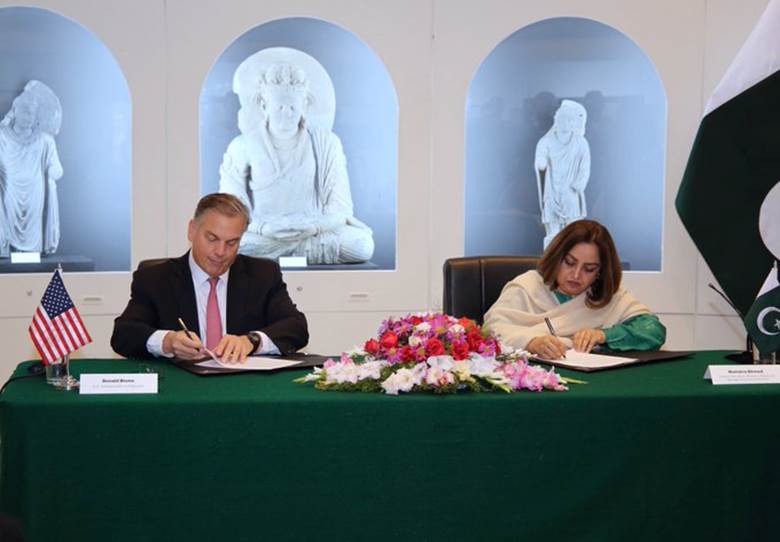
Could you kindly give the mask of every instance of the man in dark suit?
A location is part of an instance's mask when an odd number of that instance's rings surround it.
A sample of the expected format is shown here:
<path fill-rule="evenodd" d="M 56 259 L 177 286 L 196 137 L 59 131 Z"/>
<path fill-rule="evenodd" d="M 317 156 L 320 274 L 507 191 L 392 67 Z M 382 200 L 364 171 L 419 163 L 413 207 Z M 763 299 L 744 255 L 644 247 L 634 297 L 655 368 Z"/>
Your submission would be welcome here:
<path fill-rule="evenodd" d="M 192 360 L 203 358 L 206 353 L 203 345 L 227 362 L 243 362 L 251 353 L 270 354 L 287 354 L 302 348 L 309 341 L 306 318 L 290 299 L 278 265 L 270 260 L 238 255 L 239 243 L 249 221 L 248 210 L 240 200 L 229 194 L 211 194 L 201 199 L 187 230 L 192 249 L 183 256 L 137 270 L 133 276 L 130 301 L 122 314 L 116 318 L 111 341 L 112 348 L 121 355 L 134 358 L 171 357 Z M 178 318 L 184 322 L 190 331 L 183 330 Z"/>

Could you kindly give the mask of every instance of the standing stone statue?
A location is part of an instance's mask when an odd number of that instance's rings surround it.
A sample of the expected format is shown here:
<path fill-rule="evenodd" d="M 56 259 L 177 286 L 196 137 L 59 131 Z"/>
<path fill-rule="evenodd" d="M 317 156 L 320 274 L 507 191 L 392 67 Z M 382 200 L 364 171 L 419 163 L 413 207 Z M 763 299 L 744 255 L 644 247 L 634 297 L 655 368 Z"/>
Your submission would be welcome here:
<path fill-rule="evenodd" d="M 553 126 L 538 142 L 535 155 L 535 168 L 542 220 L 546 230 L 543 244 L 545 249 L 559 231 L 571 222 L 587 217 L 587 210 L 584 192 L 590 176 L 590 152 L 588 143 L 584 136 L 587 114 L 583 105 L 571 100 L 563 100 L 555 114 Z"/>
<path fill-rule="evenodd" d="M 328 74 L 315 59 L 297 50 L 285 48 L 273 48 L 258 52 L 246 59 L 235 72 L 233 89 L 240 97 L 239 128 L 242 133 L 229 144 L 220 167 L 220 191 L 234 194 L 247 204 L 251 212 L 251 222 L 241 241 L 240 251 L 245 254 L 273 258 L 284 256 L 305 256 L 309 264 L 359 263 L 369 260 L 374 252 L 373 231 L 354 216 L 346 160 L 340 140 L 331 130 L 335 109 L 335 97 Z M 309 122 L 308 113 L 319 100 L 319 106 L 317 122 Z"/>
<path fill-rule="evenodd" d="M 62 112 L 59 100 L 51 89 L 39 81 L 31 80 L 26 84 L 22 93 L 14 99 L 10 110 L 0 124 L 0 257 L 8 257 L 11 252 L 41 252 L 52 255 L 57 249 L 60 237 L 59 213 L 56 181 L 62 177 L 63 169 L 59 159 L 54 138 L 58 134 L 61 124 Z"/>

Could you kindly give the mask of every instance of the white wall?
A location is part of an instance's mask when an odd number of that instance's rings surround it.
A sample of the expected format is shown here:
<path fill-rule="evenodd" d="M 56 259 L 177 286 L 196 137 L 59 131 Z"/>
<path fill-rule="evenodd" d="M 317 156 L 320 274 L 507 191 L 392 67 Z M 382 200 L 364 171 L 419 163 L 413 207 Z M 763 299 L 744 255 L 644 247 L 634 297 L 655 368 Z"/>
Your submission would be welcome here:
<path fill-rule="evenodd" d="M 669 329 L 668 348 L 740 348 L 745 334 L 739 318 L 705 285 L 713 279 L 682 227 L 672 205 L 705 102 L 768 1 L 699 0 L 646 2 L 641 0 L 558 0 L 536 1 L 480 0 L 398 0 L 392 3 L 375 0 L 231 0 L 216 1 L 170 0 L 41 0 L 34 3 L 0 0 L 0 5 L 28 5 L 50 9 L 78 21 L 105 42 L 125 72 L 133 100 L 133 265 L 143 258 L 181 254 L 186 248 L 185 226 L 198 196 L 198 98 L 205 75 L 224 48 L 243 32 L 263 22 L 287 16 L 318 17 L 343 26 L 368 43 L 388 67 L 399 97 L 398 259 L 396 272 L 285 272 L 291 294 L 309 319 L 312 338 L 309 351 L 333 354 L 371 336 L 384 316 L 441 307 L 441 265 L 447 257 L 463 255 L 464 108 L 468 85 L 480 62 L 502 39 L 527 24 L 554 16 L 585 16 L 613 26 L 638 43 L 653 60 L 668 94 L 668 125 L 664 235 L 664 270 L 660 273 L 627 273 L 626 285 L 662 316 Z M 63 278 L 96 341 L 75 357 L 111 357 L 109 341 L 113 318 L 122 310 L 129 294 L 130 273 L 68 274 Z M 0 381 L 5 379 L 19 361 L 37 357 L 25 330 L 48 280 L 48 275 L 4 275 L 0 277 L 0 339 L 6 350 L 0 364 Z"/>

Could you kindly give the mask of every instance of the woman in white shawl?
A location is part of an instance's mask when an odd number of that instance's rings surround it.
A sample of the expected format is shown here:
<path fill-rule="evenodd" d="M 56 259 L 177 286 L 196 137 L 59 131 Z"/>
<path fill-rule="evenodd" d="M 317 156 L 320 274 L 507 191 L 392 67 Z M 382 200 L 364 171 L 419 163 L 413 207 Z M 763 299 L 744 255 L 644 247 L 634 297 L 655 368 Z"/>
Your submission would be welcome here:
<path fill-rule="evenodd" d="M 548 246 L 536 270 L 529 271 L 515 278 L 505 286 L 499 298 L 484 316 L 485 326 L 499 335 L 504 343 L 515 348 L 524 349 L 535 355 L 549 359 L 558 359 L 564 356 L 567 347 L 587 353 L 599 344 L 614 350 L 650 350 L 659 348 L 665 341 L 666 329 L 656 316 L 621 286 L 622 268 L 611 236 L 605 227 L 593 220 L 579 220 L 565 227 Z M 546 318 L 552 325 L 552 330 L 547 326 Z"/>

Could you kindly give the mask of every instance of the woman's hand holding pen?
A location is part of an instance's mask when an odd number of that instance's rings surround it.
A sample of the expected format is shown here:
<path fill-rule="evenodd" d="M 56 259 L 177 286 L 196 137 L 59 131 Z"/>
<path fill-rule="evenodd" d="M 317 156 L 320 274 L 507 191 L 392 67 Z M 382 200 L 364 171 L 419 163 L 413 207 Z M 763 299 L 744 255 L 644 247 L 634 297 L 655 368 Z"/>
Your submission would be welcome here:
<path fill-rule="evenodd" d="M 545 317 L 544 320 L 550 333 L 549 335 L 540 336 L 533 339 L 526 345 L 526 349 L 533 354 L 544 359 L 552 360 L 564 358 L 567 349 L 567 345 L 557 337 L 556 333 L 550 318 Z"/>
<path fill-rule="evenodd" d="M 533 338 L 526 346 L 526 349 L 532 354 L 543 359 L 554 360 L 564 358 L 567 347 L 565 343 L 555 335 L 544 335 Z"/>
<path fill-rule="evenodd" d="M 574 349 L 579 352 L 591 352 L 597 345 L 604 344 L 606 341 L 605 333 L 601 330 L 597 329 L 584 329 L 575 333 L 572 339 L 573 341 Z"/>

